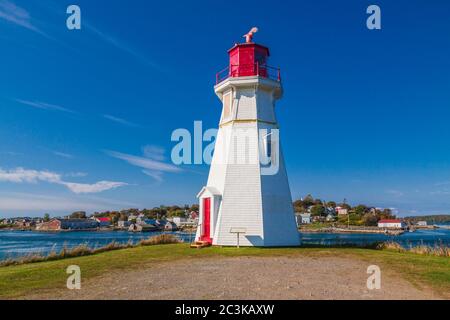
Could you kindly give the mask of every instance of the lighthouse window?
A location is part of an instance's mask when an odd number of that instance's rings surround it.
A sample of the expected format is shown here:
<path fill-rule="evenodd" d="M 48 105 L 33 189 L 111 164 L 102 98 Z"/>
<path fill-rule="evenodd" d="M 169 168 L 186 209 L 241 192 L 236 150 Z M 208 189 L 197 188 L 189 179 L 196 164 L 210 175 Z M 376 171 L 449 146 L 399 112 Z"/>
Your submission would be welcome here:
<path fill-rule="evenodd" d="M 260 65 L 264 65 L 265 63 L 265 55 L 261 52 L 256 52 L 255 57 L 256 62 L 260 63 L 258 64 Z"/>
<path fill-rule="evenodd" d="M 229 94 L 225 94 L 223 100 L 224 106 L 223 117 L 224 119 L 228 119 L 230 117 L 231 113 L 231 93 L 227 93 Z"/>

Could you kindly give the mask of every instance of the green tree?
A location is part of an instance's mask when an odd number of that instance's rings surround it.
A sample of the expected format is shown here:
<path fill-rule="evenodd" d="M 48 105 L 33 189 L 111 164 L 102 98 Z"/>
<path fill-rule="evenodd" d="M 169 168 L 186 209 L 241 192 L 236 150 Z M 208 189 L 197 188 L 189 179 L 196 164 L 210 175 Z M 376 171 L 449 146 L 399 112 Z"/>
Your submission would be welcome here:
<path fill-rule="evenodd" d="M 378 218 L 377 214 L 369 213 L 363 214 L 362 221 L 365 226 L 377 226 Z"/>
<path fill-rule="evenodd" d="M 360 216 L 368 212 L 370 210 L 367 207 L 367 206 L 361 204 L 359 205 L 354 208 L 354 212 L 358 215 L 360 215 Z"/>
<path fill-rule="evenodd" d="M 392 219 L 396 217 L 394 216 L 396 215 L 392 214 L 392 210 L 387 208 L 385 210 L 384 208 L 380 214 L 380 218 L 383 219 Z"/>
<path fill-rule="evenodd" d="M 86 217 L 86 212 L 82 211 L 75 211 L 77 212 L 73 212 L 70 216 L 70 218 L 75 219 L 85 219 Z"/>
<path fill-rule="evenodd" d="M 337 206 L 336 202 L 332 201 L 328 201 L 326 205 L 327 205 L 327 207 L 337 208 L 335 207 Z"/>
<path fill-rule="evenodd" d="M 323 205 L 323 203 L 321 199 L 318 198 L 314 200 L 314 205 Z"/>
<path fill-rule="evenodd" d="M 307 209 L 304 204 L 303 200 L 297 200 L 293 202 L 294 211 L 296 212 L 300 212 L 301 213 L 306 212 L 306 208 Z"/>
<path fill-rule="evenodd" d="M 308 208 L 309 207 L 313 205 L 314 203 L 314 199 L 311 194 L 309 194 L 303 199 L 303 203 L 304 207 Z"/>
<path fill-rule="evenodd" d="M 44 222 L 46 222 L 50 221 L 50 215 L 47 213 L 45 213 L 43 219 Z"/>
<path fill-rule="evenodd" d="M 311 207 L 311 215 L 314 216 L 321 216 L 325 214 L 325 207 L 322 205 L 315 205 Z"/>

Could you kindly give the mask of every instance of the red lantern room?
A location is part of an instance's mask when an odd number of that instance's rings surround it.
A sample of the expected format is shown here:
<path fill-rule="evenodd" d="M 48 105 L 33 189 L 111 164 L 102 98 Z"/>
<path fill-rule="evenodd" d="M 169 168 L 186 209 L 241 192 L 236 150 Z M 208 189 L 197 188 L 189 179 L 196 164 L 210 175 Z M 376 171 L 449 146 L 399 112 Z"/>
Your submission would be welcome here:
<path fill-rule="evenodd" d="M 216 84 L 217 84 L 230 77 L 261 76 L 259 77 L 269 78 L 273 80 L 281 81 L 279 68 L 270 67 L 267 63 L 269 55 L 269 49 L 266 47 L 252 42 L 252 37 L 254 32 L 250 31 L 246 36 L 247 43 L 235 44 L 232 48 L 228 50 L 229 58 L 229 66 L 216 74 Z"/>
<path fill-rule="evenodd" d="M 233 77 L 250 76 L 259 75 L 263 77 L 267 77 L 267 70 L 266 68 L 269 55 L 269 48 L 253 43 L 244 43 L 242 44 L 236 44 L 232 49 L 228 50 L 229 56 L 229 64 L 230 76 Z"/>

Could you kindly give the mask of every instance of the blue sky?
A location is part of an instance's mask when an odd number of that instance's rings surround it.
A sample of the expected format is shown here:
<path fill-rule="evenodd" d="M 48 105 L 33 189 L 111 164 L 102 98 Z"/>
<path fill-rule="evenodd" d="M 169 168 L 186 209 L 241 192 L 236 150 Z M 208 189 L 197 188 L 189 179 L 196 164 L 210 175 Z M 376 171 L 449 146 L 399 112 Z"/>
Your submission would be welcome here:
<path fill-rule="evenodd" d="M 202 120 L 204 128 L 216 128 L 220 114 L 220 104 L 213 91 L 215 73 L 227 65 L 227 51 L 252 25 L 260 28 L 254 40 L 271 48 L 271 65 L 281 66 L 285 94 L 276 107 L 293 198 L 309 193 L 324 199 L 394 208 L 401 214 L 450 213 L 450 58 L 450 4 L 444 1 L 284 1 L 275 5 L 274 1 L 122 1 L 114 0 L 38 1 L 0 0 L 0 216 L 58 214 L 79 210 L 86 211 L 194 203 L 196 194 L 207 181 L 207 165 L 175 166 L 170 162 L 170 152 L 175 143 L 170 140 L 172 131 L 178 128 L 193 130 L 193 121 Z M 66 27 L 66 7 L 71 4 L 80 5 L 83 29 L 70 31 Z M 382 15 L 382 30 L 368 30 L 366 9 L 369 4 L 379 4 Z"/>

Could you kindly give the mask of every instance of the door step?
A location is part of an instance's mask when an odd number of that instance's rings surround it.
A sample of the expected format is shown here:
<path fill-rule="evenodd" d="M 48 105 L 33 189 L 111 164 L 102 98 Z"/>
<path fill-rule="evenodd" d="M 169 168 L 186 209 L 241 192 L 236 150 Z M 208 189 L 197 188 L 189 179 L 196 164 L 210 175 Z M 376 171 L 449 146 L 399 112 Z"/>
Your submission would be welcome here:
<path fill-rule="evenodd" d="M 207 241 L 197 241 L 193 243 L 192 242 L 190 246 L 191 248 L 195 248 L 199 249 L 211 246 L 211 243 Z"/>

